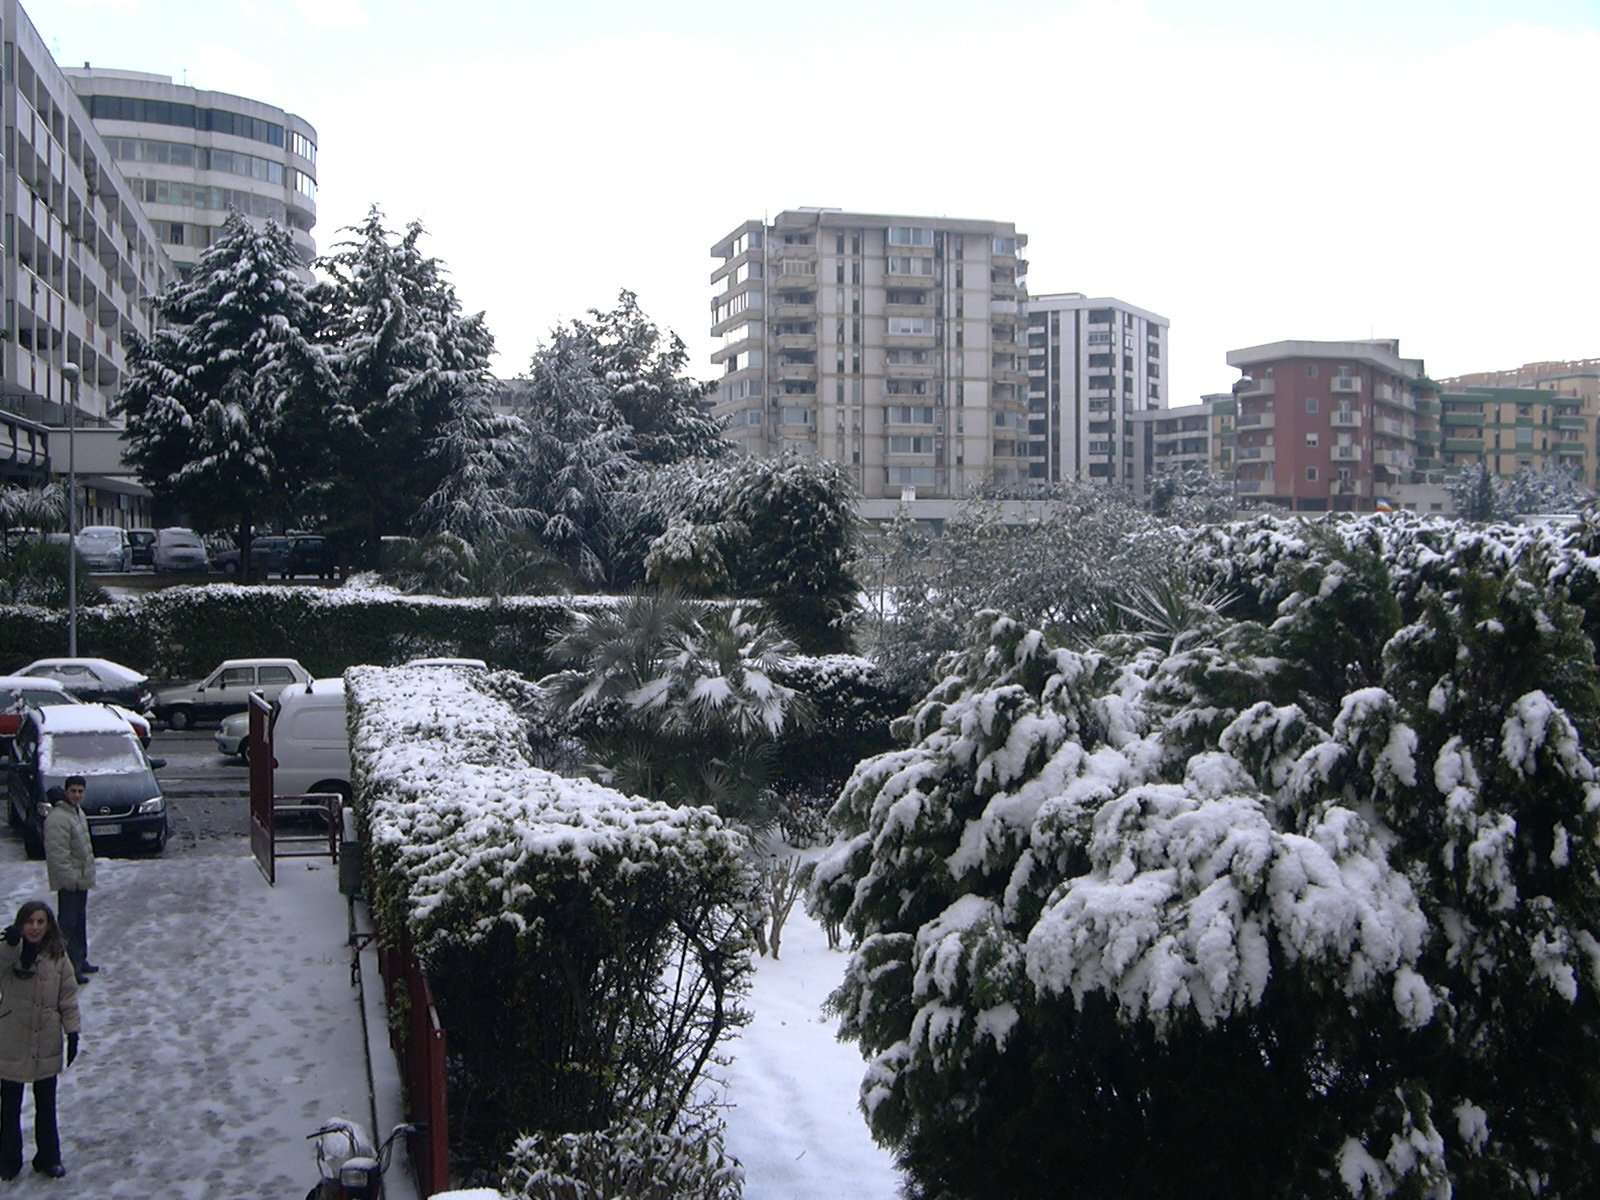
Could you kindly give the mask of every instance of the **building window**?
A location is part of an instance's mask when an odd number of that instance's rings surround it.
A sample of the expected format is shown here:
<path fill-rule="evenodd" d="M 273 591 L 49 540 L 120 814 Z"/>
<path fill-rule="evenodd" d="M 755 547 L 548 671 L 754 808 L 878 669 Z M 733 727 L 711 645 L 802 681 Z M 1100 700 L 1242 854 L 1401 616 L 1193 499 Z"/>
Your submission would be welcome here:
<path fill-rule="evenodd" d="M 762 420 L 762 412 L 758 409 L 751 409 L 746 411 L 746 424 L 750 426 L 756 426 L 761 424 Z"/>
<path fill-rule="evenodd" d="M 1309 396 L 1305 398 L 1305 410 L 1307 414 L 1316 414 L 1318 411 L 1318 398 L 1313 396 Z"/>
<path fill-rule="evenodd" d="M 1308 466 L 1306 469 L 1306 480 L 1314 482 L 1318 480 L 1318 468 L 1314 466 Z"/>
<path fill-rule="evenodd" d="M 933 230 L 929 227 L 901 226 L 890 226 L 888 230 L 888 244 L 892 246 L 933 246 Z"/>
<path fill-rule="evenodd" d="M 1309 447 L 1317 447 L 1319 443 L 1319 434 L 1313 431 L 1305 433 L 1305 444 Z"/>

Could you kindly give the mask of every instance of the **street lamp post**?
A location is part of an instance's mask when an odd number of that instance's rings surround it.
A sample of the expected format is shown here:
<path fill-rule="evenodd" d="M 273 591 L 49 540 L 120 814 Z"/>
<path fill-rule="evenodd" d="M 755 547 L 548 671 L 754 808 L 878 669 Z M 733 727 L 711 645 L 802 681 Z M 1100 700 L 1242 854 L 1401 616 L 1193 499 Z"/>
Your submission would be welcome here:
<path fill-rule="evenodd" d="M 77 530 L 75 456 L 76 413 L 78 409 L 80 369 L 76 363 L 63 363 L 62 374 L 70 385 L 70 402 L 68 408 L 68 461 L 67 504 L 69 528 L 68 555 L 68 657 L 77 657 L 76 534 Z"/>

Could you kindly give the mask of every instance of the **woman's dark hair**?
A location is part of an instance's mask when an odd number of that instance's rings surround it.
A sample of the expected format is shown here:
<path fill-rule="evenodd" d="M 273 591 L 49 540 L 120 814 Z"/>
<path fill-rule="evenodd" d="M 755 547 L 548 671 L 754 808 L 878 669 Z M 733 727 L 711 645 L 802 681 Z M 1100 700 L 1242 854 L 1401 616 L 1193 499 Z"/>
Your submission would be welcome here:
<path fill-rule="evenodd" d="M 25 922 L 38 912 L 44 912 L 46 919 L 46 934 L 39 944 L 39 952 L 57 958 L 61 957 L 65 952 L 65 944 L 54 912 L 46 902 L 38 900 L 32 900 L 24 903 L 19 909 L 16 918 L 16 927 L 20 931 Z"/>

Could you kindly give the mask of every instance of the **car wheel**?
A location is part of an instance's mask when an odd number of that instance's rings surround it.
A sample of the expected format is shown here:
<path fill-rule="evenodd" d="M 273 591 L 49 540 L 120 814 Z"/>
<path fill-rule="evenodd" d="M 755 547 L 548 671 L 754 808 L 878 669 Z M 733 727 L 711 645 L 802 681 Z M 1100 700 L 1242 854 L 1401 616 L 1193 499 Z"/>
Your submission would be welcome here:
<path fill-rule="evenodd" d="M 237 563 L 230 561 L 223 564 L 223 572 L 228 575 L 237 575 L 239 572 L 239 567 Z"/>
<path fill-rule="evenodd" d="M 248 766 L 249 762 L 249 741 L 246 739 L 241 741 L 238 756 L 242 763 Z"/>
<path fill-rule="evenodd" d="M 191 711 L 186 707 L 177 707 L 172 710 L 168 719 L 170 727 L 176 731 L 183 731 L 192 727 L 193 719 Z"/>

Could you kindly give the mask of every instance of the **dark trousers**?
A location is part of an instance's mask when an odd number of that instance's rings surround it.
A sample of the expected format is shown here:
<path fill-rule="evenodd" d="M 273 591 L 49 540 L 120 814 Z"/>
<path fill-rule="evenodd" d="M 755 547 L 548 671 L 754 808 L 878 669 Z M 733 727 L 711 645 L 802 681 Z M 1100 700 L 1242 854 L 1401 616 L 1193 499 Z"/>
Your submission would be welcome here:
<path fill-rule="evenodd" d="M 41 1168 L 59 1164 L 61 1160 L 56 1108 L 57 1076 L 52 1076 L 33 1082 L 35 1117 L 34 1121 L 36 1152 L 33 1162 Z M 9 1080 L 0 1080 L 0 1174 L 14 1175 L 21 1170 L 22 1158 L 21 1112 L 25 1084 Z"/>
<path fill-rule="evenodd" d="M 77 973 L 82 976 L 85 964 L 89 961 L 87 949 L 87 891 L 60 889 L 58 893 L 58 906 L 57 919 L 66 944 L 69 957 Z"/>

